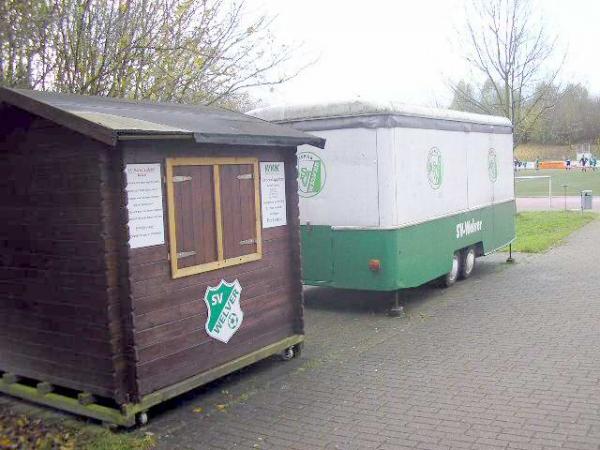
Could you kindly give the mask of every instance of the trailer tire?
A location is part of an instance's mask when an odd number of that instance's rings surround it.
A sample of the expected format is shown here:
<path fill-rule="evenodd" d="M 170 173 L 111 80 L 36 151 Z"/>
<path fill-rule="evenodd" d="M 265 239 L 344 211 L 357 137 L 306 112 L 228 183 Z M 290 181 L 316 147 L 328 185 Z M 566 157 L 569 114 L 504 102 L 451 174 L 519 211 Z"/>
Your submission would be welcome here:
<path fill-rule="evenodd" d="M 476 256 L 476 252 L 474 247 L 469 247 L 461 251 L 460 271 L 459 276 L 460 279 L 466 279 L 471 276 L 474 270 L 475 266 Z"/>
<path fill-rule="evenodd" d="M 136 418 L 137 423 L 139 426 L 143 426 L 147 425 L 148 421 L 148 416 L 146 411 L 138 413 L 138 414 Z"/>
<path fill-rule="evenodd" d="M 445 275 L 440 278 L 441 283 L 441 287 L 447 288 L 455 284 L 459 276 L 461 268 L 461 260 L 459 252 L 453 253 L 451 270 Z"/>
<path fill-rule="evenodd" d="M 293 359 L 296 355 L 296 350 L 294 346 L 292 346 L 285 349 L 281 352 L 280 357 L 283 361 L 288 361 Z"/>

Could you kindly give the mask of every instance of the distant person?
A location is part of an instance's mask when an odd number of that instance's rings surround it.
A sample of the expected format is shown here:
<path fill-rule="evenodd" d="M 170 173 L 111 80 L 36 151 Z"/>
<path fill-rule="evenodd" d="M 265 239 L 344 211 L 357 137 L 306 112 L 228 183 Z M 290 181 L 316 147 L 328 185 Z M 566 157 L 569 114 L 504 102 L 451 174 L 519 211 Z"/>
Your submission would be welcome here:
<path fill-rule="evenodd" d="M 566 158 L 565 163 L 565 170 L 570 170 L 571 168 L 571 162 L 570 158 Z"/>
<path fill-rule="evenodd" d="M 597 160 L 596 157 L 592 156 L 590 160 L 590 166 L 594 172 L 595 171 L 596 171 L 597 164 Z"/>
<path fill-rule="evenodd" d="M 535 170 L 538 171 L 540 167 L 540 158 L 539 155 L 535 161 Z"/>
<path fill-rule="evenodd" d="M 586 172 L 586 170 L 587 158 L 584 156 L 582 156 L 581 160 L 580 158 L 580 163 L 582 171 L 582 172 Z"/>

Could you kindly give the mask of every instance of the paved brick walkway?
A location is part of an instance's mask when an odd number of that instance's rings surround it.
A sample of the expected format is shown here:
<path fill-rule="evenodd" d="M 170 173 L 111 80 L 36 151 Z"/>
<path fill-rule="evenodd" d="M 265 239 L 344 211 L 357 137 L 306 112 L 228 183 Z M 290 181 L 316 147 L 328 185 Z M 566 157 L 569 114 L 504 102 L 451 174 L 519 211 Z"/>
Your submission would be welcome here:
<path fill-rule="evenodd" d="M 447 290 L 425 287 L 407 292 L 407 319 L 386 318 L 387 299 L 373 294 L 317 289 L 307 290 L 307 343 L 303 356 L 287 363 L 271 358 L 152 410 L 147 430 L 155 433 L 161 449 L 259 448 L 266 449 L 370 448 L 473 449 L 513 448 L 526 449 L 599 449 L 600 439 L 600 277 L 579 274 L 598 271 L 599 220 L 574 233 L 563 245 L 542 256 L 519 256 L 517 265 L 503 264 L 504 254 L 481 259 L 476 276 Z"/>
<path fill-rule="evenodd" d="M 287 363 L 272 359 L 171 403 L 151 419 L 149 429 L 158 435 L 161 448 L 304 448 L 412 448 L 435 449 L 453 448 L 598 449 L 600 442 L 600 278 L 588 275 L 582 279 L 580 272 L 597 271 L 600 220 L 576 232 L 565 244 L 544 255 L 522 257 L 512 267 L 503 263 L 502 254 L 482 259 L 476 276 L 445 291 L 427 287 L 408 292 L 407 320 L 384 317 L 385 299 L 367 294 L 314 289 L 307 291 L 307 345 L 301 358 Z"/>

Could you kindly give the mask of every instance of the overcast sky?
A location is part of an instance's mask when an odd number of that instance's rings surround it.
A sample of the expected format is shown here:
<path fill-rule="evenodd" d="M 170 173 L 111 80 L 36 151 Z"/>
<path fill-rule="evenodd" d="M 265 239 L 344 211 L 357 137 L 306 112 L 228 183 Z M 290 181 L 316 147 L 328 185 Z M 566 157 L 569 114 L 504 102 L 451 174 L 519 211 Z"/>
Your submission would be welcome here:
<path fill-rule="evenodd" d="M 246 0 L 249 7 L 265 10 L 269 15 L 278 15 L 272 30 L 277 39 L 289 43 L 303 43 L 303 50 L 298 59 L 307 61 L 318 57 L 317 62 L 303 72 L 297 78 L 271 90 L 255 89 L 252 94 L 262 99 L 265 104 L 285 102 L 323 101 L 341 99 L 363 98 L 386 99 L 430 106 L 447 106 L 451 99 L 447 84 L 448 79 L 457 80 L 465 77 L 469 69 L 461 58 L 455 44 L 456 30 L 464 20 L 465 8 L 472 0 Z M 558 35 L 561 45 L 567 56 L 562 79 L 584 83 L 593 93 L 600 94 L 600 0 L 537 0 L 537 6 L 541 10 L 549 33 Z"/>

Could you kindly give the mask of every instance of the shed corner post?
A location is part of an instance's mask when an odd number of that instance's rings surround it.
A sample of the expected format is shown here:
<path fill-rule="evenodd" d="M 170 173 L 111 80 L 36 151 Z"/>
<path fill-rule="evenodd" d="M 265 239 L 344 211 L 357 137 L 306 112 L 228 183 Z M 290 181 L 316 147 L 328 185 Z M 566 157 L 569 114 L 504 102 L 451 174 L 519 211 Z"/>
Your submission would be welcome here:
<path fill-rule="evenodd" d="M 136 367 L 137 355 L 134 335 L 133 300 L 131 295 L 129 234 L 128 225 L 129 218 L 127 208 L 128 201 L 126 188 L 127 186 L 126 169 L 130 156 L 127 143 L 119 142 L 114 150 L 113 167 L 112 171 L 115 177 L 115 185 L 119 187 L 119 194 L 112 206 L 116 218 L 117 236 L 117 259 L 118 291 L 120 323 L 120 346 L 119 351 L 125 364 L 125 369 L 120 373 L 116 372 L 116 381 L 122 392 L 118 402 L 125 404 L 138 402 L 139 398 Z"/>

